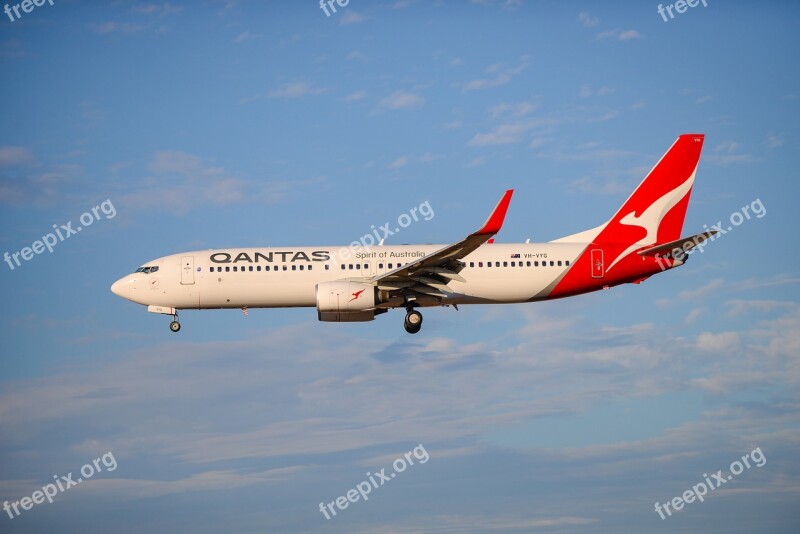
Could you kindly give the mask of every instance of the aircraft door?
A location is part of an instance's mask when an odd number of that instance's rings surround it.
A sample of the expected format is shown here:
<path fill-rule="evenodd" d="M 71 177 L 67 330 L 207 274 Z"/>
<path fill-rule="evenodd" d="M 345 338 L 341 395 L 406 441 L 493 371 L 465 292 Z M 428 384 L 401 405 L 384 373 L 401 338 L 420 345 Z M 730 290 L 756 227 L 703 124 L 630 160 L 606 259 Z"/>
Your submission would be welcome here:
<path fill-rule="evenodd" d="M 191 285 L 195 283 L 194 278 L 194 260 L 193 256 L 185 256 L 181 258 L 181 285 Z"/>
<path fill-rule="evenodd" d="M 592 278 L 603 278 L 604 274 L 604 268 L 603 249 L 591 249 L 591 260 Z"/>

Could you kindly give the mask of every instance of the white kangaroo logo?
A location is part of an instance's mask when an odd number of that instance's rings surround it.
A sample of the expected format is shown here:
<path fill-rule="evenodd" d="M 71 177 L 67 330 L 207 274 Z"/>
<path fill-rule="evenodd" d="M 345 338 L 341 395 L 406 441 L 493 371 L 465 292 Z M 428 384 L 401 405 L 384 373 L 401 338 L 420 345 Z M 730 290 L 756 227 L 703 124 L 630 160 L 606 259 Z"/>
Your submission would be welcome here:
<path fill-rule="evenodd" d="M 631 226 L 637 226 L 646 230 L 646 235 L 641 239 L 631 245 L 616 258 L 606 270 L 607 273 L 613 266 L 633 251 L 644 246 L 651 245 L 656 242 L 658 230 L 663 219 L 670 210 L 682 200 L 692 187 L 696 172 L 696 168 L 686 181 L 654 202 L 637 217 L 634 210 L 620 219 L 620 224 Z"/>

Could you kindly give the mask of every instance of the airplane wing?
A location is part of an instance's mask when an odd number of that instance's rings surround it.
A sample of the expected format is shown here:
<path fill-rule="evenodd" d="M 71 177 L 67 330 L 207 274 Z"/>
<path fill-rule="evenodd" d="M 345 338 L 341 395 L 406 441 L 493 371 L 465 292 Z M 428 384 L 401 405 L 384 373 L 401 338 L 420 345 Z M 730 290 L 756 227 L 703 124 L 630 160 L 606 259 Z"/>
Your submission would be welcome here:
<path fill-rule="evenodd" d="M 407 297 L 415 294 L 444 298 L 453 291 L 446 285 L 452 280 L 466 282 L 458 273 L 463 267 L 459 260 L 470 254 L 500 231 L 514 190 L 507 190 L 482 227 L 459 242 L 442 248 L 422 258 L 412 261 L 390 271 L 375 276 L 371 279 L 382 290 L 403 292 Z"/>

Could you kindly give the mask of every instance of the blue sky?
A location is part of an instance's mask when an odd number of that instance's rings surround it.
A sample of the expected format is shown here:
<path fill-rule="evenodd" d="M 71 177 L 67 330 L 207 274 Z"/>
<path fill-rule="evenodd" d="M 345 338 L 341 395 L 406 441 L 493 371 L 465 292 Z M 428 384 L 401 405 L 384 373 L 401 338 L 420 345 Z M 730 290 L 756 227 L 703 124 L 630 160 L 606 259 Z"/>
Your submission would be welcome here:
<path fill-rule="evenodd" d="M 54 0 L 13 21 L 1 13 L 0 252 L 16 252 L 108 199 L 115 211 L 12 270 L 1 263 L 0 501 L 15 501 L 111 450 L 119 465 L 12 519 L 0 513 L 3 532 L 87 531 L 454 532 L 796 531 L 800 525 L 800 325 L 796 157 L 800 145 L 797 4 L 709 0 L 664 23 L 654 2 L 601 2 L 353 0 L 327 17 L 315 2 L 77 2 Z M 346 244 L 427 201 L 436 213 L 391 237 L 394 243 L 449 243 L 475 229 L 507 188 L 517 189 L 498 242 L 546 241 L 595 226 L 609 218 L 680 133 L 707 134 L 683 233 L 694 234 L 759 201 L 763 216 L 745 220 L 678 269 L 641 284 L 546 304 L 428 310 L 421 334 L 406 335 L 399 310 L 362 324 L 319 324 L 313 309 L 185 312 L 178 336 L 168 331 L 167 320 L 110 294 L 109 284 L 150 259 L 190 249 L 240 246 Z M 328 521 L 318 509 L 421 443 L 430 456 Z M 767 463 L 749 470 L 664 521 L 653 509 L 758 447 Z"/>

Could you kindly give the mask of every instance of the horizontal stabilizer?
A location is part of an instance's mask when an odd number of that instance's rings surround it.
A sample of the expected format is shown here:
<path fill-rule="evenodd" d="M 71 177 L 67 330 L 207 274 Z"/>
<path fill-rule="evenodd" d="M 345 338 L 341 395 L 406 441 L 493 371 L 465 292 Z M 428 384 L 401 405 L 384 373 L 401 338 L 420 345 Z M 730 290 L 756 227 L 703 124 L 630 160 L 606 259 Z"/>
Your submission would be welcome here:
<path fill-rule="evenodd" d="M 658 255 L 663 253 L 667 253 L 671 251 L 680 250 L 687 253 L 700 244 L 714 236 L 718 231 L 714 230 L 710 230 L 693 236 L 684 238 L 647 248 L 638 252 L 639 255 Z"/>

